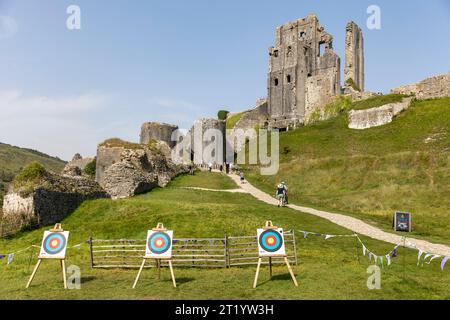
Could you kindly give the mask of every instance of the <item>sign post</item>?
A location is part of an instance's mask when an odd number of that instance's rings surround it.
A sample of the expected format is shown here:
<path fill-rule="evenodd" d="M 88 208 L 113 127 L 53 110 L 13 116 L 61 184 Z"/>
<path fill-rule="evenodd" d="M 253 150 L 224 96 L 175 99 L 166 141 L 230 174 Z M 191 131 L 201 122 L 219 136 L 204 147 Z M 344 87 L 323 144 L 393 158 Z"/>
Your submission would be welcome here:
<path fill-rule="evenodd" d="M 269 257 L 269 265 L 270 277 L 272 277 L 272 257 L 283 257 L 287 267 L 295 286 L 298 287 L 298 284 L 286 254 L 283 229 L 277 227 L 273 225 L 271 221 L 266 221 L 265 226 L 262 228 L 257 230 L 257 238 L 259 255 L 256 273 L 253 285 L 253 288 L 256 288 L 260 270 L 261 265 L 263 257 Z"/>
<path fill-rule="evenodd" d="M 404 212 L 395 212 L 394 217 L 394 221 L 393 226 L 395 231 L 410 232 L 412 231 L 412 226 L 411 219 L 412 221 L 411 214 L 412 213 Z"/>
<path fill-rule="evenodd" d="M 37 263 L 25 288 L 29 288 L 38 270 L 43 259 L 51 259 L 60 260 L 62 271 L 63 281 L 64 285 L 64 289 L 67 289 L 67 283 L 65 263 L 65 258 L 67 247 L 69 232 L 62 229 L 61 224 L 57 223 L 53 229 L 44 232 L 44 235 Z"/>

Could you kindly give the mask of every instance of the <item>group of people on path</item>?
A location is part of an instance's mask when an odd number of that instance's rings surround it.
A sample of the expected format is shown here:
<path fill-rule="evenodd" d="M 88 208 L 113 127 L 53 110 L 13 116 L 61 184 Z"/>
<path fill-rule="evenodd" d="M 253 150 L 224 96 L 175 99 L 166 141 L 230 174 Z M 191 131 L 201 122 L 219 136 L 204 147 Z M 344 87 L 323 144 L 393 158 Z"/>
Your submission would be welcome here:
<path fill-rule="evenodd" d="M 281 183 L 277 185 L 275 197 L 279 200 L 278 208 L 284 206 L 288 204 L 288 188 L 285 182 L 283 180 Z M 235 173 L 239 175 L 241 184 L 245 183 L 245 175 L 243 171 L 239 171 L 238 164 L 234 165 L 229 163 L 225 163 L 225 166 L 226 174 L 230 174 L 230 171 Z M 210 161 L 208 164 L 208 171 L 212 173 L 213 167 L 213 165 Z M 223 172 L 223 165 L 220 165 L 219 168 L 220 171 Z"/>

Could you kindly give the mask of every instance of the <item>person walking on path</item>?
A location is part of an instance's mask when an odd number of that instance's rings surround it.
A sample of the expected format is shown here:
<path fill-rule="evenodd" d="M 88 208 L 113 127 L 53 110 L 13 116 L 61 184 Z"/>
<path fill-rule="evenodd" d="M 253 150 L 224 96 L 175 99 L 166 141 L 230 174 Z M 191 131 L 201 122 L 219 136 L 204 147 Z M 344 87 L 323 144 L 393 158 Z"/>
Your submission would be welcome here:
<path fill-rule="evenodd" d="M 242 170 L 239 175 L 240 175 L 240 179 L 242 185 L 243 184 L 245 183 L 245 178 L 244 173 Z"/>

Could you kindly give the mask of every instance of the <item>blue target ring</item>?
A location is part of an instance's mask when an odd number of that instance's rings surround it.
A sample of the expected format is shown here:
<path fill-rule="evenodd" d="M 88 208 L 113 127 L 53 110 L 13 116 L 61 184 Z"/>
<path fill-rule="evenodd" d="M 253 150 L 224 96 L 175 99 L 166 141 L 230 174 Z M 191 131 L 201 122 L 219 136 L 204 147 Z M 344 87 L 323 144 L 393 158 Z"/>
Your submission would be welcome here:
<path fill-rule="evenodd" d="M 148 247 L 151 252 L 155 254 L 162 254 L 168 251 L 171 247 L 171 240 L 168 234 L 164 232 L 156 232 L 150 237 L 148 243 Z"/>
<path fill-rule="evenodd" d="M 51 255 L 54 255 L 59 253 L 65 249 L 66 245 L 66 241 L 67 241 L 64 235 L 60 233 L 52 233 L 47 236 L 44 241 L 43 248 L 45 252 Z"/>
<path fill-rule="evenodd" d="M 281 233 L 276 230 L 267 230 L 263 232 L 262 232 L 259 238 L 259 243 L 262 249 L 268 252 L 275 252 L 279 250 L 282 247 L 283 243 L 283 238 L 281 234 Z"/>

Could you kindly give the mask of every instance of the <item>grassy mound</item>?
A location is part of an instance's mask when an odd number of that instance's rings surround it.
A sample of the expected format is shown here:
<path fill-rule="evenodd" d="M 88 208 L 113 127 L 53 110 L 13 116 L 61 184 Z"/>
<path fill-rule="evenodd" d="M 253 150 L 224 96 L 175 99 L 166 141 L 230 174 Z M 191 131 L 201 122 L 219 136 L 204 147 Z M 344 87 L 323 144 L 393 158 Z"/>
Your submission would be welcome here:
<path fill-rule="evenodd" d="M 60 173 L 66 163 L 58 158 L 52 157 L 38 151 L 16 147 L 6 144 L 0 143 L 0 208 L 3 202 L 3 197 L 14 178 L 21 170 L 29 164 L 35 161 L 41 163 L 47 170 Z"/>
<path fill-rule="evenodd" d="M 384 95 L 376 96 L 363 100 L 355 102 L 352 105 L 352 109 L 357 110 L 369 109 L 372 108 L 379 107 L 386 104 L 393 103 L 397 103 L 402 101 L 402 99 L 406 96 L 399 94 L 386 94 L 388 95 Z"/>
<path fill-rule="evenodd" d="M 290 188 L 290 198 L 292 202 L 335 211 L 355 216 L 390 231 L 394 210 L 413 212 L 413 235 L 434 241 L 450 244 L 450 199 L 448 195 L 450 188 L 450 98 L 425 101 L 417 101 L 406 111 L 401 114 L 391 123 L 384 126 L 363 130 L 353 130 L 348 128 L 346 115 L 284 133 L 280 137 L 280 150 L 290 150 L 281 153 L 279 173 L 275 176 L 260 176 L 258 168 L 252 168 L 246 177 L 255 185 L 272 194 L 280 180 L 285 180 Z M 380 103 L 380 99 L 392 101 L 398 97 L 391 96 L 385 98 L 376 97 L 363 102 L 367 105 L 375 106 Z"/>
<path fill-rule="evenodd" d="M 262 268 L 258 289 L 251 289 L 256 267 L 235 268 L 216 270 L 175 268 L 179 288 L 172 289 L 168 270 L 163 270 L 162 281 L 157 281 L 153 270 L 145 270 L 136 290 L 131 289 L 137 270 L 102 270 L 90 268 L 88 247 L 84 245 L 81 250 L 68 248 L 67 265 L 80 266 L 82 279 L 81 290 L 63 290 L 57 261 L 44 261 L 30 290 L 24 289 L 36 258 L 37 250 L 17 255 L 11 265 L 0 259 L 0 271 L 2 275 L 2 285 L 0 289 L 0 299 L 446 299 L 450 299 L 450 271 L 440 272 L 438 263 L 417 267 L 417 252 L 400 248 L 392 266 L 382 269 L 382 290 L 368 290 L 366 270 L 369 263 L 354 238 L 338 238 L 326 240 L 322 237 L 311 236 L 306 239 L 297 231 L 297 252 L 300 263 L 293 267 L 301 287 L 295 289 L 285 267 L 275 267 L 273 280 L 269 281 L 267 267 Z M 90 236 L 99 239 L 145 239 L 146 230 L 161 222 L 175 231 L 175 237 L 223 237 L 225 233 L 232 235 L 253 235 L 267 218 L 287 229 L 299 229 L 334 234 L 350 234 L 350 232 L 325 220 L 285 208 L 280 209 L 258 201 L 249 195 L 179 189 L 179 185 L 210 185 L 217 189 L 226 183 L 227 177 L 214 174 L 178 177 L 168 188 L 155 190 L 147 194 L 124 200 L 98 200 L 85 202 L 77 211 L 63 221 L 63 228 L 70 231 L 69 247 L 83 242 Z M 10 239 L 0 240 L 0 253 L 13 252 L 18 249 L 40 243 L 44 229 L 20 234 Z M 393 245 L 363 238 L 372 251 L 380 255 L 392 250 Z M 211 185 L 211 177 L 217 182 Z"/>

